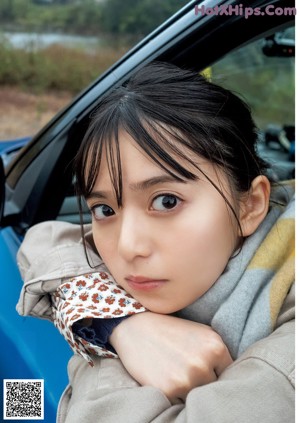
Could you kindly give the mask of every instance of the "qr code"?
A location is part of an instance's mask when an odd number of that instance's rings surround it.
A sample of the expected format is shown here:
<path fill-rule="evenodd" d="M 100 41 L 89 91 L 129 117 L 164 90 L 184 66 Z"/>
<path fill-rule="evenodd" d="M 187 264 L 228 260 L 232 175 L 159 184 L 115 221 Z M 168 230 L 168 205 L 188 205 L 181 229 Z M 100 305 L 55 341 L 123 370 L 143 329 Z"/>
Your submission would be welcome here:
<path fill-rule="evenodd" d="M 3 420 L 44 420 L 44 381 L 41 379 L 4 379 L 3 382 L 4 386 L 3 387 L 4 396 L 3 401 Z"/>

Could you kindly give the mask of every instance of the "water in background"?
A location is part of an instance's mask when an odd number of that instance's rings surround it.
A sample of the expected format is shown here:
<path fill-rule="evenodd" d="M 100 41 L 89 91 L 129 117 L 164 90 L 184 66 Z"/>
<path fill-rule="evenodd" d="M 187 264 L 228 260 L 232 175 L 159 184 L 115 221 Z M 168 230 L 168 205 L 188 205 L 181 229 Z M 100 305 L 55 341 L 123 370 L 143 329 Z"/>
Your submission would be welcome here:
<path fill-rule="evenodd" d="M 93 36 L 88 36 L 70 35 L 55 33 L 31 33 L 15 32 L 17 33 L 9 32 L 3 32 L 2 35 L 13 47 L 17 48 L 30 49 L 28 50 L 44 48 L 54 44 L 64 45 L 70 47 L 82 48 L 86 49 L 87 47 L 92 50 L 97 48 L 101 44 L 101 40 L 97 37 Z"/>

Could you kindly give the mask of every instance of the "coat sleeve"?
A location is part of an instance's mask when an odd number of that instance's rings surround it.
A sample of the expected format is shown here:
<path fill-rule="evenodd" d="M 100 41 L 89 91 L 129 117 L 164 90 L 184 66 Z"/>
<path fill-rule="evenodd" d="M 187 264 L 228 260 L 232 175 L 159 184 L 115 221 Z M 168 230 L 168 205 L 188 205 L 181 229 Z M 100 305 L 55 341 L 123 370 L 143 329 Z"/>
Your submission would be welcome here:
<path fill-rule="evenodd" d="M 283 324 L 268 337 L 251 346 L 242 356 L 226 369 L 217 381 L 207 385 L 193 389 L 189 394 L 185 404 L 172 405 L 161 391 L 149 386 L 139 386 L 126 371 L 118 359 L 98 359 L 95 368 L 90 368 L 80 357 L 73 357 L 69 365 L 69 373 L 72 390 L 72 395 L 67 407 L 65 423 L 93 422 L 104 421 L 108 423 L 114 423 L 120 421 L 124 423 L 145 423 L 198 422 L 227 423 L 238 422 L 255 423 L 259 422 L 270 423 L 289 423 L 294 421 L 294 321 L 290 321 Z"/>
<path fill-rule="evenodd" d="M 24 282 L 16 308 L 19 314 L 25 316 L 30 315 L 36 317 L 52 320 L 52 315 L 50 295 L 54 293 L 59 286 L 68 278 L 94 272 L 103 270 L 103 263 L 94 248 L 90 230 L 90 225 L 85 225 L 86 236 L 83 242 L 80 225 L 56 221 L 47 221 L 38 224 L 29 229 L 22 243 L 17 255 L 17 260 L 19 269 Z M 90 266 L 85 255 L 84 244 L 85 244 L 90 263 L 93 267 Z"/>

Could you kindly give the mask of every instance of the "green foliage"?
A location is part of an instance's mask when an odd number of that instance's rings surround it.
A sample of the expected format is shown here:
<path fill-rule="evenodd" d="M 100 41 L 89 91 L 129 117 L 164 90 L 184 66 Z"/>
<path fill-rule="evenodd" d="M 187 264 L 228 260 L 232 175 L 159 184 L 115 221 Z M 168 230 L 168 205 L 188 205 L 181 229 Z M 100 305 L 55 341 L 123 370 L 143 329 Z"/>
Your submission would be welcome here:
<path fill-rule="evenodd" d="M 125 53 L 124 48 L 119 48 L 101 47 L 101 52 L 99 51 L 95 54 L 87 53 L 81 50 L 77 50 L 54 45 L 42 50 L 32 50 L 28 51 L 19 49 L 12 48 L 8 43 L 3 41 L 0 45 L 0 84 L 5 85 L 16 85 L 29 90 L 39 92 L 43 92 L 49 90 L 61 90 L 70 92 L 76 94 L 88 85 L 93 80 L 103 72 L 121 56 Z"/>
<path fill-rule="evenodd" d="M 0 84 L 18 85 L 32 90 L 41 91 L 56 89 L 66 90 L 76 93 L 87 85 L 120 57 L 128 48 L 129 42 L 135 41 L 137 37 L 148 33 L 185 4 L 186 0 L 122 0 L 104 0 L 100 2 L 92 0 L 0 0 L 0 23 L 3 28 L 33 32 L 49 32 L 57 31 L 66 33 L 87 34 L 97 34 L 101 36 L 102 45 L 100 50 L 95 54 L 56 46 L 52 46 L 40 51 L 34 47 L 29 50 L 14 49 L 9 43 L 0 37 Z"/>
<path fill-rule="evenodd" d="M 57 1 L 52 4 L 38 4 L 29 0 L 1 0 L 0 5 L 0 24 L 7 26 L 11 26 L 21 28 L 28 31 L 41 31 L 50 30 L 48 31 L 63 30 L 64 32 L 83 33 L 100 33 L 102 29 L 101 23 L 102 17 L 102 9 L 100 5 L 93 0 L 77 1 Z"/>
<path fill-rule="evenodd" d="M 129 34 L 144 35 L 149 33 L 187 3 L 186 1 L 180 0 L 139 0 L 138 2 L 135 0 L 108 0 L 104 3 L 103 10 L 103 26 L 106 31 L 118 34 Z"/>
<path fill-rule="evenodd" d="M 27 15 L 27 14 L 31 7 L 30 2 L 29 2 L 25 0 L 1 0 L 0 5 L 0 22 L 16 22 L 21 18 Z"/>
<path fill-rule="evenodd" d="M 1 0 L 0 5 L 0 23 L 4 25 L 17 26 L 29 31 L 48 30 L 64 30 L 65 32 L 97 34 L 106 32 L 123 35 L 143 35 L 147 34 L 184 5 L 188 1 L 182 0 L 106 0 L 102 2 L 97 2 L 93 0 L 59 0 L 53 1 L 49 4 L 42 1 L 24 0 Z"/>

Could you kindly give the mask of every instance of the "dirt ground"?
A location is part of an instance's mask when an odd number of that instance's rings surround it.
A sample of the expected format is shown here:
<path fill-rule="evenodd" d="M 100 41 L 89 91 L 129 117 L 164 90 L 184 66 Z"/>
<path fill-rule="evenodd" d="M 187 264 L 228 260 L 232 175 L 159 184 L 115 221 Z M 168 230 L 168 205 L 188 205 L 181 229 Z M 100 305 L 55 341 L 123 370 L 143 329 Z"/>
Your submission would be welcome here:
<path fill-rule="evenodd" d="M 40 129 L 62 108 L 71 100 L 72 96 L 68 93 L 53 93 L 38 95 L 21 91 L 17 88 L 5 87 L 0 87 L 0 141 L 35 135 L 34 134 Z"/>

